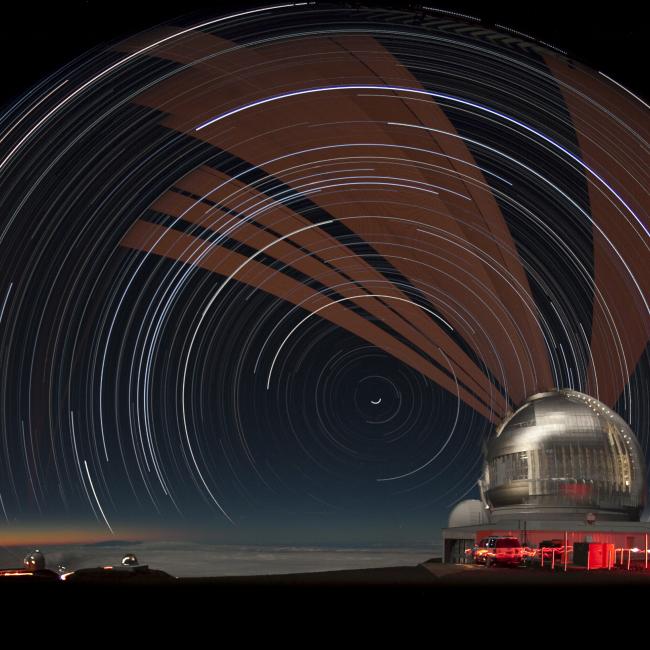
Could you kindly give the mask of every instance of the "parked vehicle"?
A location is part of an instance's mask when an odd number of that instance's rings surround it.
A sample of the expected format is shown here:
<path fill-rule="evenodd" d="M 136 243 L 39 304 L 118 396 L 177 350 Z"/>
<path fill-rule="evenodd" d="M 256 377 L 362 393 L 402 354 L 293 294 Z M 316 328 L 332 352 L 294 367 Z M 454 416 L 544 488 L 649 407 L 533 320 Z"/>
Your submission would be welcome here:
<path fill-rule="evenodd" d="M 524 557 L 524 550 L 518 538 L 514 537 L 505 537 L 493 536 L 480 541 L 475 554 L 475 562 L 479 564 L 484 564 L 489 567 L 492 566 L 517 566 L 521 565 Z"/>
<path fill-rule="evenodd" d="M 487 543 L 489 538 L 483 538 L 478 543 L 473 546 L 470 552 L 471 560 L 473 563 L 480 564 L 485 564 L 485 554 L 487 550 Z"/>

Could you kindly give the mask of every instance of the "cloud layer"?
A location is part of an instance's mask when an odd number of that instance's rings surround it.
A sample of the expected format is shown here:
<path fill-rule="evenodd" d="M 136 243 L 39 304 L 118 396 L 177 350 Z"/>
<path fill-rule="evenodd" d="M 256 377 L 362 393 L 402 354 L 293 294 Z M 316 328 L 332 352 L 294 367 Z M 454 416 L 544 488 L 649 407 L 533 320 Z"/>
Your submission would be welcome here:
<path fill-rule="evenodd" d="M 265 575 L 415 565 L 439 554 L 437 548 L 341 548 L 274 546 L 242 546 L 179 542 L 120 542 L 108 545 L 98 544 L 42 547 L 48 568 L 55 569 L 61 563 L 69 570 L 120 563 L 122 557 L 128 553 L 135 553 L 140 563 L 165 571 L 177 577 L 230 576 Z"/>

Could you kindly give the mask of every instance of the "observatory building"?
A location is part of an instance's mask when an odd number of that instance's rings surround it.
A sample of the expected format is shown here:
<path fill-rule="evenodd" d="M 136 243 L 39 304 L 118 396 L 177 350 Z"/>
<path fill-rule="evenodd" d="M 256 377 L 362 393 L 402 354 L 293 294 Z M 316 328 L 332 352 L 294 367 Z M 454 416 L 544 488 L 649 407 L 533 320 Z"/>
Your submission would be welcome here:
<path fill-rule="evenodd" d="M 620 416 L 598 400 L 574 390 L 562 389 L 532 395 L 497 427 L 495 437 L 487 444 L 482 475 L 478 482 L 481 499 L 463 501 L 452 510 L 447 528 L 443 530 L 443 562 L 464 562 L 467 550 L 480 540 L 492 536 L 516 536 L 524 545 L 536 547 L 543 540 L 562 539 L 567 533 L 569 543 L 582 542 L 612 543 L 618 548 L 644 548 L 646 535 L 650 530 L 650 523 L 641 521 L 647 492 L 644 454 L 632 430 Z"/>

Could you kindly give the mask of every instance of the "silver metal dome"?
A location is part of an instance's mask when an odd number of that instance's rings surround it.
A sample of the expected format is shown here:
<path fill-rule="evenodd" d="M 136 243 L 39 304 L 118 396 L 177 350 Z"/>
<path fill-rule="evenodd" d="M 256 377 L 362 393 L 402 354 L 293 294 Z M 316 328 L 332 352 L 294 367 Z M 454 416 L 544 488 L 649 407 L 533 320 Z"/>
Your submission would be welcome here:
<path fill-rule="evenodd" d="M 482 498 L 490 508 L 492 520 L 528 517 L 562 519 L 583 519 L 591 511 L 600 519 L 638 520 L 645 504 L 645 463 L 642 450 L 632 430 L 620 416 L 596 399 L 574 390 L 564 389 L 533 395 L 497 428 L 495 438 L 488 444 L 483 474 L 479 483 Z"/>
<path fill-rule="evenodd" d="M 34 571 L 37 570 L 44 570 L 46 567 L 45 559 L 44 556 L 40 550 L 36 549 L 25 557 L 23 561 L 23 564 L 26 569 Z"/>
<path fill-rule="evenodd" d="M 123 557 L 121 562 L 123 566 L 137 566 L 139 563 L 136 556 L 133 554 L 128 554 Z"/>

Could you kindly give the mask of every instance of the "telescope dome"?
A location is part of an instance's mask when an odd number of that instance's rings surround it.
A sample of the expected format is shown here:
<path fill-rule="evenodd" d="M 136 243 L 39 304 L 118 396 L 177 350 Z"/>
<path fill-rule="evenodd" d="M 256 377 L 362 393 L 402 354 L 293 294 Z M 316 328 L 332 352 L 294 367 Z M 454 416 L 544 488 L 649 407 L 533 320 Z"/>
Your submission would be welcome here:
<path fill-rule="evenodd" d="M 134 554 L 129 553 L 125 555 L 122 559 L 122 565 L 125 566 L 136 566 L 139 564 L 137 558 Z"/>
<path fill-rule="evenodd" d="M 23 561 L 25 569 L 33 571 L 45 570 L 45 559 L 43 553 L 37 549 L 32 552 L 27 554 Z"/>
<path fill-rule="evenodd" d="M 645 462 L 643 452 L 632 430 L 620 416 L 598 400 L 574 390 L 564 389 L 533 394 L 497 428 L 495 438 L 488 443 L 482 478 L 479 482 L 483 499 L 490 508 L 492 520 L 534 516 L 543 518 L 583 520 L 588 513 L 594 513 L 597 519 L 614 519 L 638 521 L 645 504 Z"/>
<path fill-rule="evenodd" d="M 489 523 L 488 512 L 484 503 L 477 499 L 468 499 L 457 504 L 450 513 L 448 528 L 479 525 Z"/>

